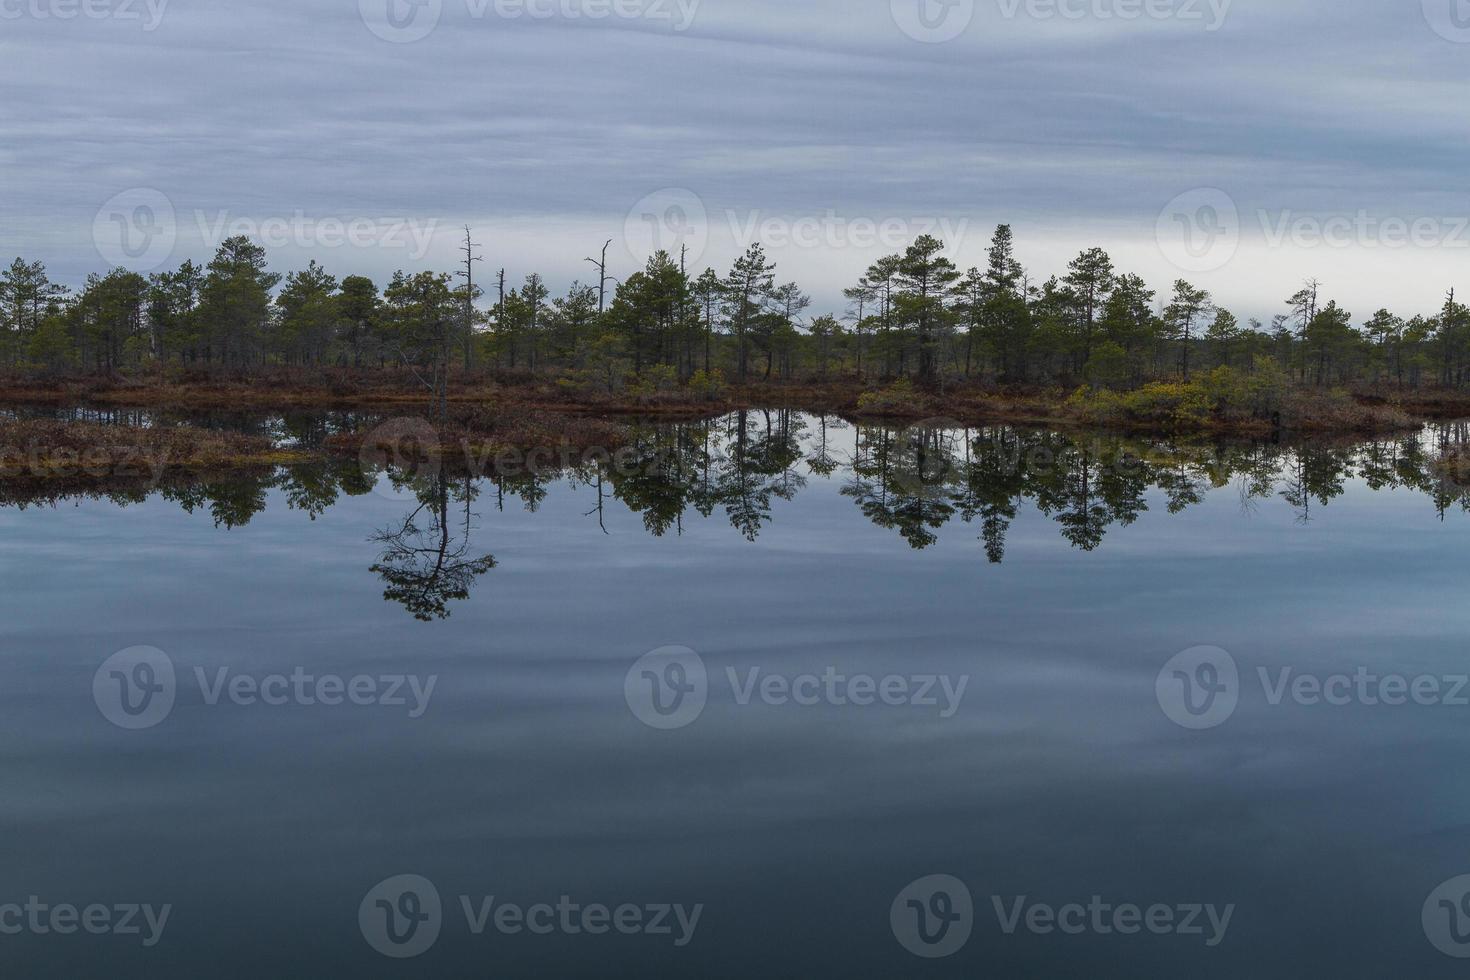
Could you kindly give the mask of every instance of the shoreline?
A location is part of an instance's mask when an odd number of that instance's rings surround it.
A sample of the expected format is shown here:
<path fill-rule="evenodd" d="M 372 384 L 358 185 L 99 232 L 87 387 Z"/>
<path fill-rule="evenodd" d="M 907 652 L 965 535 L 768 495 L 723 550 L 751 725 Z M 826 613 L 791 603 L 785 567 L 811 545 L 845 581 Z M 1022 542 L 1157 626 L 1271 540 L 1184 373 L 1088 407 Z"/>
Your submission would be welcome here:
<path fill-rule="evenodd" d="M 422 417 L 400 415 L 368 422 L 356 430 L 330 432 L 305 447 L 281 447 L 269 437 L 169 421 L 151 424 L 44 419 L 0 420 L 0 505 L 58 499 L 73 495 L 132 493 L 138 499 L 160 489 L 178 492 L 203 484 L 225 484 L 238 478 L 257 482 L 272 473 L 338 473 L 348 492 L 368 492 L 379 473 L 387 471 L 412 479 L 428 476 L 524 479 L 590 465 L 613 477 L 660 471 L 662 454 L 685 437 L 669 433 L 711 426 L 724 414 L 701 418 L 654 417 L 613 419 L 523 410 L 492 413 L 481 410 L 478 418 L 461 413 L 459 419 L 435 427 Z M 1207 468 L 1220 452 L 1252 452 L 1270 448 L 1333 452 L 1417 437 L 1409 433 L 1278 433 L 1268 436 L 1211 432 L 1147 433 L 1093 425 L 996 421 L 987 436 L 985 423 L 968 426 L 979 442 L 1054 436 L 1077 445 L 1089 443 L 1100 459 L 1108 455 L 1107 445 L 1125 446 L 1127 458 L 1178 460 L 1196 453 Z M 951 419 L 935 419 L 908 423 L 909 438 L 876 437 L 902 454 L 936 452 Z M 1436 478 L 1461 487 L 1470 482 L 1470 443 L 1443 444 L 1428 462 Z M 769 428 L 772 412 L 798 412 L 792 408 L 735 409 L 753 426 Z M 904 424 L 869 420 L 867 424 L 901 436 Z M 737 425 L 732 417 L 717 424 Z"/>
<path fill-rule="evenodd" d="M 703 419 L 741 410 L 790 409 L 872 423 L 985 425 L 1005 424 L 1104 429 L 1142 435 L 1258 438 L 1275 434 L 1328 435 L 1381 435 L 1405 431 L 1429 422 L 1470 418 L 1470 390 L 1362 388 L 1351 391 L 1291 387 L 1266 405 L 1234 404 L 1235 392 L 1217 394 L 1201 379 L 1187 385 L 1157 383 L 1124 393 L 1054 387 L 1004 388 L 963 382 L 933 391 L 921 391 L 902 381 L 886 384 L 853 379 L 769 384 L 723 385 L 717 390 L 695 391 L 687 387 L 607 393 L 576 390 L 556 375 L 532 378 L 479 375 L 452 380 L 447 400 L 452 422 L 467 416 L 469 430 L 493 429 L 497 416 L 536 416 L 605 419 Z M 429 415 L 430 395 L 409 376 L 335 370 L 324 373 L 273 372 L 240 379 L 81 378 L 52 381 L 0 381 L 0 407 L 86 407 L 193 412 L 351 411 Z"/>

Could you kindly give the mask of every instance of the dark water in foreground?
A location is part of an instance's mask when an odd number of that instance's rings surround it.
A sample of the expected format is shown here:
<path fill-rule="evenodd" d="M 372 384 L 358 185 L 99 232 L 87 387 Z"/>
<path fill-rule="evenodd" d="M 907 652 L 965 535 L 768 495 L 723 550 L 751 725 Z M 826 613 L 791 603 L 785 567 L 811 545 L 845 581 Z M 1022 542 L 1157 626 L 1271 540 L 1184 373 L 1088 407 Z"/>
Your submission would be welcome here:
<path fill-rule="evenodd" d="M 1470 496 L 1434 464 L 1458 429 L 1375 443 L 1187 447 L 1004 429 L 892 431 L 776 412 L 648 431 L 619 464 L 495 481 L 431 474 L 393 481 L 350 464 L 44 503 L 6 487 L 0 517 L 0 975 L 9 976 L 328 977 L 1461 977 L 1469 942 L 1470 818 L 1470 606 L 1465 599 Z"/>

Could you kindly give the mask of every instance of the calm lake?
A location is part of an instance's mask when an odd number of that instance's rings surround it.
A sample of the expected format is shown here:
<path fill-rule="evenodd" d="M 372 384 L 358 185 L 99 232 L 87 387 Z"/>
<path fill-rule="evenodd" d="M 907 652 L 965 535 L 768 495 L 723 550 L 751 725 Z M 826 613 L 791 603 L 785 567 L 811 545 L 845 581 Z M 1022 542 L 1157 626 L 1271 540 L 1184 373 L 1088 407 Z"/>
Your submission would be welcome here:
<path fill-rule="evenodd" d="M 1437 461 L 1470 437 L 1464 425 L 1371 442 L 1189 444 L 994 427 L 893 429 L 775 411 L 640 429 L 632 449 L 568 470 L 478 478 L 433 470 L 378 472 L 352 459 L 203 484 L 175 483 L 44 501 L 0 481 L 0 774 L 0 970 L 5 976 L 414 977 L 1463 977 L 1469 937 L 1470 815 L 1469 489 Z M 361 420 L 330 417 L 215 420 L 304 445 Z"/>

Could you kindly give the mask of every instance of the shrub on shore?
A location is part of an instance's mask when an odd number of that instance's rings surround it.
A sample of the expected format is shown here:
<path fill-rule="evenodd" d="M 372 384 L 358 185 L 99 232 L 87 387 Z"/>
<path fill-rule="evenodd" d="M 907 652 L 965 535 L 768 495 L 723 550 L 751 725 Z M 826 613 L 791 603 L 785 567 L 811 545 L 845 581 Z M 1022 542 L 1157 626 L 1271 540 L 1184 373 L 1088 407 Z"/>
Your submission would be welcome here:
<path fill-rule="evenodd" d="M 1262 359 L 1250 373 L 1223 366 L 1184 382 L 1154 382 L 1130 391 L 1078 389 L 1066 404 L 1081 420 L 1092 424 L 1179 430 L 1388 432 L 1415 427 L 1412 418 L 1394 407 L 1361 404 L 1344 390 L 1296 387 L 1274 362 Z"/>
<path fill-rule="evenodd" d="M 877 416 L 899 417 L 928 414 L 929 398 L 915 387 L 910 379 L 903 377 L 879 390 L 862 392 L 856 400 L 859 413 Z"/>

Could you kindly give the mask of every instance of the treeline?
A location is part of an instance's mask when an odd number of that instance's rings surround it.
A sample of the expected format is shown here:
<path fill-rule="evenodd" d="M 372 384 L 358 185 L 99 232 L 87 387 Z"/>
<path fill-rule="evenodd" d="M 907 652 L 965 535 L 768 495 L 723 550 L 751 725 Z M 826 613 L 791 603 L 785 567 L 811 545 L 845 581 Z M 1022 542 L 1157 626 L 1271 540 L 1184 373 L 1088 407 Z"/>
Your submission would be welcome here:
<path fill-rule="evenodd" d="M 847 310 L 812 316 L 811 299 L 796 282 L 783 283 L 761 245 L 753 245 L 725 272 L 687 269 L 683 257 L 659 251 L 627 279 L 616 280 L 596 261 L 597 284 L 573 283 L 564 296 L 553 297 L 539 273 L 510 284 L 504 270 L 479 282 L 473 244 L 466 239 L 466 266 L 457 272 L 398 272 L 384 288 L 362 276 L 335 277 L 315 262 L 284 276 L 269 270 L 265 250 L 244 237 L 227 239 L 206 267 L 187 261 L 175 270 L 144 276 L 121 268 L 90 277 L 76 293 L 50 280 L 43 264 L 16 260 L 0 273 L 0 365 L 14 373 L 112 372 L 143 366 L 177 364 L 227 373 L 274 365 L 411 368 L 441 397 L 452 370 L 493 369 L 556 375 L 570 385 L 616 391 L 628 383 L 661 384 L 909 377 L 929 386 L 970 378 L 1009 384 L 1089 384 L 1102 388 L 1127 388 L 1224 366 L 1250 371 L 1265 357 L 1303 384 L 1325 386 L 1361 381 L 1463 387 L 1470 362 L 1470 310 L 1450 293 L 1437 316 L 1405 319 L 1383 309 L 1362 320 L 1325 297 L 1314 280 L 1289 297 L 1271 323 L 1243 322 L 1184 279 L 1159 294 L 1139 276 L 1119 270 L 1100 247 L 1081 252 L 1062 274 L 1039 281 L 1016 260 L 1011 227 L 1001 224 L 994 234 L 985 268 L 958 269 L 934 237 L 921 235 L 904 252 L 875 261 L 846 292 Z"/>

